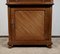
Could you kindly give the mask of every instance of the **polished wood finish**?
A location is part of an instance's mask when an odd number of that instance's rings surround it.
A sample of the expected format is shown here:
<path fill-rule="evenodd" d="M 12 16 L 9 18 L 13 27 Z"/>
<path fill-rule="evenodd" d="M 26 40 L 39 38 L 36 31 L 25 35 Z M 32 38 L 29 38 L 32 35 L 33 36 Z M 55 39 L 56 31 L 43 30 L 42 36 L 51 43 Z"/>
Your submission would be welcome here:
<path fill-rule="evenodd" d="M 51 47 L 52 42 L 51 41 L 51 30 L 52 16 L 52 9 L 53 1 L 51 0 L 9 0 L 7 1 L 8 9 L 8 13 L 9 19 L 8 17 L 9 27 L 9 42 L 8 43 L 9 47 L 12 47 L 14 45 L 48 45 L 46 46 Z"/>

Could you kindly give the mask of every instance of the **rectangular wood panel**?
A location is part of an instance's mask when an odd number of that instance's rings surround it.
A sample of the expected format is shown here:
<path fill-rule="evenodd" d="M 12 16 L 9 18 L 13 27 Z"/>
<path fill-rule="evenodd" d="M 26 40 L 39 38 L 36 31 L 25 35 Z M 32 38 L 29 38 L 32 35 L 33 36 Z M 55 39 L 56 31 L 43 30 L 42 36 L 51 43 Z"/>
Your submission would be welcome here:
<path fill-rule="evenodd" d="M 27 5 L 30 4 L 36 4 L 45 5 L 43 4 L 48 5 L 52 5 L 53 4 L 53 0 L 8 0 L 7 4 L 10 5 L 16 5 L 17 4 L 18 5 L 23 4 Z"/>
<path fill-rule="evenodd" d="M 38 1 L 43 2 L 43 0 L 10 0 L 8 1 L 15 2 L 33 2 Z"/>
<path fill-rule="evenodd" d="M 15 40 L 27 40 L 25 41 L 30 40 L 44 40 L 45 39 L 44 34 L 44 11 L 16 11 L 15 14 L 15 34 L 16 32 Z M 37 38 L 36 39 L 36 37 L 37 37 Z"/>
<path fill-rule="evenodd" d="M 8 0 L 11 2 L 33 2 L 37 1 L 42 2 L 51 2 L 53 0 Z"/>

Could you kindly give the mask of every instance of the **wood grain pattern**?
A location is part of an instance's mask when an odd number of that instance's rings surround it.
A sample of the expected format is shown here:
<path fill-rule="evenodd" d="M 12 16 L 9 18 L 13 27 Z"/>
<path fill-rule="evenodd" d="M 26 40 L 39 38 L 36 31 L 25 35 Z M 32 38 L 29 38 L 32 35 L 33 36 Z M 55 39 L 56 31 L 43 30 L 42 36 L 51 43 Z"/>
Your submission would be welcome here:
<path fill-rule="evenodd" d="M 52 8 L 53 0 L 9 0 L 7 1 L 8 9 L 8 14 L 9 18 L 8 16 L 9 28 L 9 42 L 8 43 L 9 47 L 12 47 L 14 45 L 46 45 L 50 48 L 52 43 L 51 38 L 51 29 L 52 25 L 51 27 L 52 21 Z"/>
<path fill-rule="evenodd" d="M 53 0 L 8 0 L 11 2 L 27 2 L 25 1 L 30 2 L 37 2 L 35 1 L 44 2 L 51 2 Z"/>
<path fill-rule="evenodd" d="M 44 40 L 45 39 L 44 36 L 44 11 L 16 11 L 15 16 L 15 24 L 16 34 L 15 38 L 18 40 Z M 37 39 L 36 37 L 37 35 Z"/>
<path fill-rule="evenodd" d="M 21 5 L 28 4 L 26 5 L 31 4 L 37 4 L 42 5 L 40 4 L 44 5 L 42 4 L 52 5 L 53 4 L 53 0 L 8 0 L 7 4 L 10 5 Z"/>

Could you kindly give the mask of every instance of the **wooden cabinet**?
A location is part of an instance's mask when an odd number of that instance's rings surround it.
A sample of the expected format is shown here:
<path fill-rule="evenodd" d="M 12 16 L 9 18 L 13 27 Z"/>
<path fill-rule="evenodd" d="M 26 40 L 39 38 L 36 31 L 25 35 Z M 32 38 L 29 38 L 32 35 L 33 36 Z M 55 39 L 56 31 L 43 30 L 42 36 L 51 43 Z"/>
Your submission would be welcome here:
<path fill-rule="evenodd" d="M 53 1 L 51 0 L 9 0 L 7 1 L 8 9 L 8 14 L 9 18 L 8 16 L 9 21 L 8 19 L 9 23 L 9 40 L 8 44 L 11 48 L 13 45 L 48 45 L 46 46 L 51 47 L 51 29 L 52 15 L 52 9 Z"/>

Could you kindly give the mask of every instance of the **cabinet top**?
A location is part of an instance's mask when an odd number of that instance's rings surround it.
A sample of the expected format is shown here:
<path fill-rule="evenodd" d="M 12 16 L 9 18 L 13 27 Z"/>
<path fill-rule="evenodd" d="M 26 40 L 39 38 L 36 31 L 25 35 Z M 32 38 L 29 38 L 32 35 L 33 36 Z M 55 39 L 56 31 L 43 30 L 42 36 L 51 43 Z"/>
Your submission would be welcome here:
<path fill-rule="evenodd" d="M 49 4 L 53 4 L 53 0 L 7 0 L 7 5 L 13 5 L 17 4 L 15 5 L 26 4 L 47 4 L 45 5 Z"/>

